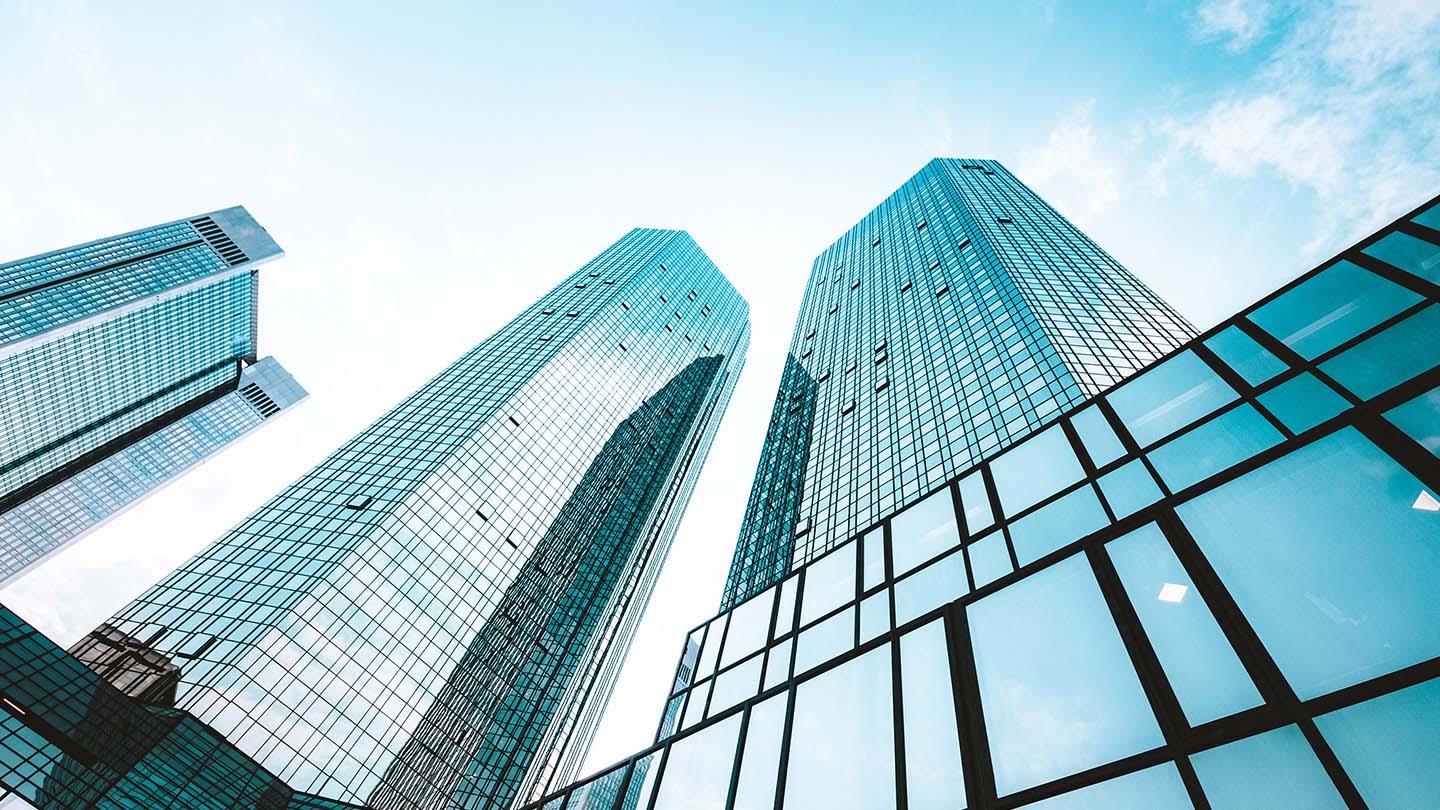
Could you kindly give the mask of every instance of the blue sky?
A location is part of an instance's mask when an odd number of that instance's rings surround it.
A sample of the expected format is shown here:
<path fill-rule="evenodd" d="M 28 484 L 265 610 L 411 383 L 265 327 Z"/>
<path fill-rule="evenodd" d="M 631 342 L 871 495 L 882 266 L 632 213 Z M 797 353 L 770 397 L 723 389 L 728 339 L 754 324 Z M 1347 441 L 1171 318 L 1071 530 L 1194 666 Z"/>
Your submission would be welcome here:
<path fill-rule="evenodd" d="M 262 274 L 261 341 L 312 393 L 311 400 L 7 589 L 0 598 L 63 642 L 79 636 L 194 552 L 633 225 L 687 228 L 750 301 L 755 332 L 748 365 L 592 754 L 592 766 L 612 761 L 649 742 L 683 632 L 714 612 L 810 259 L 933 156 L 996 157 L 1203 328 L 1440 190 L 1440 7 L 1431 0 L 878 4 L 625 4 L 525 7 L 470 3 L 104 4 L 0 1 L 0 257 L 6 260 L 235 203 L 245 204 L 289 253 Z"/>

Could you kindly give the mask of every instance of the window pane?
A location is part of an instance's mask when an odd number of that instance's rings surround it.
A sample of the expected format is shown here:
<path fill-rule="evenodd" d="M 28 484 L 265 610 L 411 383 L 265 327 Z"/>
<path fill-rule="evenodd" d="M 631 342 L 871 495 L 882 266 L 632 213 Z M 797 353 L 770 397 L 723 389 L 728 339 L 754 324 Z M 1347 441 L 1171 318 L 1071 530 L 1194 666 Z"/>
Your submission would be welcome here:
<path fill-rule="evenodd" d="M 1364 399 L 1369 399 L 1435 366 L 1440 357 L 1435 351 L 1435 336 L 1440 333 L 1440 306 L 1431 306 L 1321 364 L 1320 368 L 1351 392 Z"/>
<path fill-rule="evenodd" d="M 800 674 L 849 650 L 854 646 L 855 626 L 855 611 L 853 607 L 837 614 L 800 633 L 796 648 L 795 673 Z"/>
<path fill-rule="evenodd" d="M 1343 810 L 1346 806 L 1298 727 L 1292 725 L 1192 755 L 1191 761 L 1213 810 L 1249 808 L 1305 808 L 1309 810 Z"/>
<path fill-rule="evenodd" d="M 1205 341 L 1207 347 L 1252 386 L 1265 382 L 1288 368 L 1287 364 L 1277 358 L 1237 326 L 1231 325 Z"/>
<path fill-rule="evenodd" d="M 804 581 L 804 595 L 801 605 L 801 626 L 856 598 L 856 543 L 852 540 L 809 566 L 806 570 Z"/>
<path fill-rule="evenodd" d="M 1440 679 L 1436 679 L 1316 718 L 1318 727 L 1335 752 L 1345 770 L 1371 808 L 1435 807 L 1440 796 L 1440 734 Z"/>
<path fill-rule="evenodd" d="M 1164 744 L 1163 738 L 1093 575 L 1083 555 L 1076 555 L 971 604 L 968 612 L 984 715 L 999 794 L 1004 795 Z"/>
<path fill-rule="evenodd" d="M 1436 204 L 1416 215 L 1411 220 L 1412 222 L 1429 227 L 1435 230 L 1440 230 L 1440 204 Z"/>
<path fill-rule="evenodd" d="M 1125 449 L 1108 422 L 1097 406 L 1092 405 L 1072 417 L 1072 424 L 1096 467 L 1101 467 L 1125 455 Z"/>
<path fill-rule="evenodd" d="M 1281 433 L 1248 402 L 1151 452 L 1150 459 L 1156 470 L 1172 492 L 1178 492 L 1215 474 L 1231 467 L 1282 441 Z"/>
<path fill-rule="evenodd" d="M 744 663 L 722 673 L 716 677 L 709 708 L 708 715 L 715 716 L 758 693 L 764 656 L 756 655 Z"/>
<path fill-rule="evenodd" d="M 1033 804 L 1025 806 L 1024 810 L 1191 810 L 1193 806 L 1176 767 L 1170 762 L 1100 783 Z"/>
<path fill-rule="evenodd" d="M 662 752 L 657 751 L 639 760 L 635 763 L 630 782 L 627 788 L 623 807 L 647 807 L 654 788 L 655 781 L 659 770 L 659 760 Z"/>
<path fill-rule="evenodd" d="M 786 781 L 784 791 L 784 806 L 790 810 L 830 810 L 888 808 L 895 807 L 894 750 L 890 645 L 886 644 L 804 683 L 797 688 Z"/>
<path fill-rule="evenodd" d="M 1055 425 L 1000 456 L 990 466 L 1001 505 L 1006 515 L 1012 516 L 1083 478 L 1084 473 L 1061 427 Z"/>
<path fill-rule="evenodd" d="M 781 683 L 789 678 L 791 660 L 791 649 L 794 639 L 787 639 L 773 646 L 768 655 L 768 661 L 763 689 L 768 689 Z"/>
<path fill-rule="evenodd" d="M 959 490 L 967 531 L 973 535 L 994 524 L 994 518 L 982 473 L 978 470 L 969 474 L 959 482 Z"/>
<path fill-rule="evenodd" d="M 959 533 L 956 525 L 952 499 L 948 488 L 939 491 L 907 509 L 892 519 L 892 560 L 897 577 L 945 551 L 959 545 Z"/>
<path fill-rule="evenodd" d="M 619 786 L 625 775 L 625 768 L 619 768 L 590 782 L 575 791 L 566 806 L 570 810 L 612 810 Z"/>
<path fill-rule="evenodd" d="M 774 627 L 772 637 L 780 637 L 794 629 L 794 616 L 795 602 L 799 580 L 798 576 L 791 576 L 780 583 L 780 587 Z"/>
<path fill-rule="evenodd" d="M 655 801 L 654 810 L 721 810 L 725 807 L 738 739 L 741 715 L 737 715 L 678 741 L 671 746 Z"/>
<path fill-rule="evenodd" d="M 1342 260 L 1253 312 L 1249 319 L 1307 359 L 1313 359 L 1423 299 L 1417 294 L 1347 261 Z"/>
<path fill-rule="evenodd" d="M 1020 565 L 1025 565 L 1041 557 L 1109 524 L 1109 520 L 1092 488 L 1087 484 L 1011 525 L 1010 529 L 1011 539 Z"/>
<path fill-rule="evenodd" d="M 969 558 L 974 585 L 978 589 L 1014 571 L 1003 534 L 996 532 L 970 545 L 967 551 Z"/>
<path fill-rule="evenodd" d="M 901 678 L 908 806 L 912 810 L 951 810 L 965 807 L 965 792 L 949 662 L 943 620 L 937 619 L 901 638 Z"/>
<path fill-rule="evenodd" d="M 1440 284 L 1440 246 L 1402 232 L 1393 232 L 1363 250 L 1364 253 L 1436 284 Z"/>
<path fill-rule="evenodd" d="M 1106 549 L 1190 724 L 1194 726 L 1261 704 L 1262 698 L 1160 529 L 1154 524 L 1149 524 L 1107 545 Z"/>
<path fill-rule="evenodd" d="M 969 591 L 962 553 L 956 552 L 897 583 L 894 587 L 896 623 L 898 627 L 937 607 L 955 600 Z"/>
<path fill-rule="evenodd" d="M 703 718 L 710 691 L 714 683 L 713 678 L 695 687 L 691 690 L 680 729 L 683 730 L 696 724 Z"/>
<path fill-rule="evenodd" d="M 1099 481 L 1100 488 L 1117 519 L 1121 519 L 1159 500 L 1163 494 L 1142 461 L 1137 459 L 1102 477 Z"/>
<path fill-rule="evenodd" d="M 876 586 L 885 579 L 884 553 L 885 543 L 883 527 L 877 527 L 865 535 L 863 539 L 863 550 L 864 554 L 862 587 L 865 591 Z"/>
<path fill-rule="evenodd" d="M 1387 419 L 1433 454 L 1440 456 L 1440 388 L 1436 388 L 1388 411 L 1385 415 Z"/>
<path fill-rule="evenodd" d="M 773 588 L 739 605 L 732 611 L 720 666 L 727 666 L 760 649 L 765 644 L 768 634 L 775 593 Z"/>
<path fill-rule="evenodd" d="M 1236 393 L 1198 356 L 1187 350 L 1143 373 L 1107 396 L 1120 419 L 1141 446 L 1147 446 L 1196 421 L 1237 398 Z"/>
<path fill-rule="evenodd" d="M 862 601 L 861 605 L 859 643 L 862 644 L 890 630 L 890 595 L 888 591 L 883 590 L 874 594 Z"/>
<path fill-rule="evenodd" d="M 784 692 L 756 704 L 751 711 L 733 810 L 773 810 L 788 694 Z"/>
<path fill-rule="evenodd" d="M 1308 372 L 1303 372 L 1296 377 L 1259 396 L 1260 403 L 1280 420 L 1288 429 L 1297 434 L 1316 426 L 1349 408 L 1349 403 L 1331 388 Z"/>
<path fill-rule="evenodd" d="M 1344 429 L 1181 505 L 1177 511 L 1299 696 L 1305 700 L 1440 655 L 1440 588 L 1440 512 L 1426 509 L 1434 494 L 1351 427 Z"/>
<path fill-rule="evenodd" d="M 712 620 L 709 626 L 700 658 L 700 662 L 696 669 L 695 680 L 709 676 L 715 671 L 717 661 L 723 637 L 727 615 Z"/>

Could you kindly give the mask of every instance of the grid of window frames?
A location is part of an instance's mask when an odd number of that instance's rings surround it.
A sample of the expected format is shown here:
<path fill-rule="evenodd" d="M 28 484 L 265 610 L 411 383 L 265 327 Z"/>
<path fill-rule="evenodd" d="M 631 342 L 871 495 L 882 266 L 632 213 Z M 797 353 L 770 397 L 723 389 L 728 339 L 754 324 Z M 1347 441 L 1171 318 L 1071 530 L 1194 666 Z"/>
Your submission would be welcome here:
<path fill-rule="evenodd" d="M 935 486 L 1194 336 L 1194 329 L 1170 307 L 997 162 L 937 158 L 814 260 L 721 606 L 737 604 L 886 514 L 912 503 Z"/>
<path fill-rule="evenodd" d="M 531 806 L 545 810 L 712 808 L 1027 808 L 1432 807 L 1440 801 L 1435 730 L 1440 716 L 1440 411 L 1440 203 L 1434 200 L 1127 380 L 1059 418 L 689 635 L 656 746 L 584 784 Z"/>

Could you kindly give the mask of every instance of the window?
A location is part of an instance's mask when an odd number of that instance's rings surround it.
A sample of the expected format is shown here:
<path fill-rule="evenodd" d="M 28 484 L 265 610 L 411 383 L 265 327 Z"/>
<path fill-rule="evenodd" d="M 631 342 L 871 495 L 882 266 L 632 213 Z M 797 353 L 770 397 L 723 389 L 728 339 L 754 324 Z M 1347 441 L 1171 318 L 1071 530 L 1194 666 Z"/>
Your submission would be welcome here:
<path fill-rule="evenodd" d="M 1071 418 L 1071 422 L 1095 467 L 1101 467 L 1125 455 L 1125 448 L 1097 405 L 1093 404 Z"/>
<path fill-rule="evenodd" d="M 1025 565 L 1109 524 L 1109 520 L 1091 486 L 1087 484 L 1010 525 L 1010 536 L 1020 565 Z"/>
<path fill-rule="evenodd" d="M 1307 371 L 1259 396 L 1259 402 L 1293 433 L 1299 434 L 1337 415 L 1349 407 L 1349 403 L 1332 389 Z"/>
<path fill-rule="evenodd" d="M 1268 807 L 1291 807 L 1312 810 L 1343 810 L 1346 806 L 1298 727 L 1291 725 L 1192 755 L 1191 761 L 1207 797 L 1214 808 Z"/>
<path fill-rule="evenodd" d="M 885 579 L 885 544 L 883 527 L 878 527 L 863 535 L 863 563 L 862 590 L 869 590 Z"/>
<path fill-rule="evenodd" d="M 1231 325 L 1205 341 L 1205 346 L 1215 353 L 1220 359 L 1252 386 L 1259 385 L 1286 370 L 1288 366 L 1263 347 L 1236 325 Z"/>
<path fill-rule="evenodd" d="M 1316 724 L 1368 805 L 1373 808 L 1402 808 L 1431 806 L 1440 792 L 1440 772 L 1434 765 L 1440 761 L 1440 739 L 1434 731 L 1440 727 L 1440 678 L 1432 680 L 1316 718 Z"/>
<path fill-rule="evenodd" d="M 961 480 L 958 487 L 967 531 L 972 536 L 994 524 L 994 517 L 982 473 L 977 469 Z"/>
<path fill-rule="evenodd" d="M 1402 232 L 1392 232 L 1363 250 L 1364 253 L 1436 284 L 1440 284 L 1440 246 Z"/>
<path fill-rule="evenodd" d="M 971 604 L 968 613 L 980 692 L 998 792 L 1001 796 L 1162 745 L 1164 741 L 1098 585 L 1083 555 L 1076 555 Z"/>
<path fill-rule="evenodd" d="M 729 628 L 720 662 L 722 668 L 731 664 L 760 649 L 767 640 L 772 610 L 775 600 L 774 588 L 748 600 L 731 611 Z"/>
<path fill-rule="evenodd" d="M 829 810 L 878 810 L 895 807 L 894 747 L 892 705 L 891 652 L 887 643 L 798 686 L 796 693 L 784 802 L 786 808 L 825 808 Z"/>
<path fill-rule="evenodd" d="M 901 580 L 894 587 L 895 611 L 896 626 L 900 626 L 940 606 L 948 603 L 966 594 L 968 590 L 963 554 L 958 550 L 948 556 Z"/>
<path fill-rule="evenodd" d="M 1026 805 L 1024 810 L 1110 810 L 1114 808 L 1127 808 L 1151 810 L 1192 810 L 1193 805 L 1178 771 L 1173 763 L 1165 763 L 1054 797 L 1034 804 Z"/>
<path fill-rule="evenodd" d="M 895 574 L 899 576 L 948 549 L 958 546 L 960 542 L 950 490 L 946 487 L 910 507 L 893 518 L 891 522 L 892 546 L 892 558 Z"/>
<path fill-rule="evenodd" d="M 840 606 L 854 600 L 856 593 L 855 581 L 857 560 L 856 555 L 857 543 L 853 540 L 809 565 L 805 570 L 804 593 L 801 608 L 801 625 L 806 624 Z"/>
<path fill-rule="evenodd" d="M 1250 320 L 1307 359 L 1313 359 L 1423 299 L 1417 294 L 1347 261 L 1341 260 L 1249 314 Z"/>
<path fill-rule="evenodd" d="M 1153 367 L 1106 396 L 1122 422 L 1142 447 L 1152 444 L 1236 399 L 1237 395 L 1221 378 L 1192 351 L 1187 350 Z"/>
<path fill-rule="evenodd" d="M 1386 412 L 1385 416 L 1388 420 L 1433 454 L 1440 456 L 1440 388 L 1436 388 Z"/>
<path fill-rule="evenodd" d="M 1436 335 L 1440 333 L 1440 305 L 1433 305 L 1321 364 L 1320 368 L 1347 389 L 1363 399 L 1369 399 L 1435 366 L 1438 359 L 1433 350 Z"/>
<path fill-rule="evenodd" d="M 654 810 L 723 810 L 726 803 L 737 744 L 741 718 L 739 714 L 676 742 L 671 747 L 665 762 L 663 775 L 655 799 Z"/>
<path fill-rule="evenodd" d="M 1284 437 L 1251 405 L 1246 403 L 1151 452 L 1150 458 L 1157 472 L 1172 492 L 1178 492 L 1214 474 L 1229 468 L 1282 441 Z"/>
<path fill-rule="evenodd" d="M 733 809 L 738 810 L 773 810 L 787 703 L 789 693 L 780 693 L 754 706 L 751 711 Z"/>
<path fill-rule="evenodd" d="M 1098 482 L 1100 489 L 1117 520 L 1122 519 L 1157 501 L 1162 497 L 1162 493 L 1142 461 L 1136 459 L 1102 477 Z"/>
<path fill-rule="evenodd" d="M 938 619 L 903 636 L 900 641 L 903 725 L 905 738 L 905 763 L 908 806 L 911 810 L 950 810 L 964 806 L 966 801 L 952 684 L 943 620 Z"/>
<path fill-rule="evenodd" d="M 1006 514 L 1012 516 L 1084 477 L 1084 473 L 1061 427 L 1054 425 L 1003 454 L 991 464 L 991 471 L 1001 504 Z"/>
<path fill-rule="evenodd" d="M 756 655 L 743 663 L 721 673 L 715 678 L 707 716 L 714 716 L 721 713 L 758 693 L 764 659 L 763 655 Z"/>
<path fill-rule="evenodd" d="M 1014 571 L 1003 533 L 994 533 L 966 547 L 975 588 L 979 589 L 1000 578 Z"/>

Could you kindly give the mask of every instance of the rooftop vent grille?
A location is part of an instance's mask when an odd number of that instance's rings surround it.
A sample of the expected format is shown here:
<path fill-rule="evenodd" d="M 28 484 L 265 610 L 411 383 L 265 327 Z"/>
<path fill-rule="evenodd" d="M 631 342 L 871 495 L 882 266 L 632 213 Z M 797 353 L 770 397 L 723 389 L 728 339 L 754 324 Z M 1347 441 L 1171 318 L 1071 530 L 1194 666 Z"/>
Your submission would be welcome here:
<path fill-rule="evenodd" d="M 248 257 L 244 252 L 209 216 L 190 219 L 190 223 L 211 247 L 231 266 L 236 266 L 249 261 Z"/>

